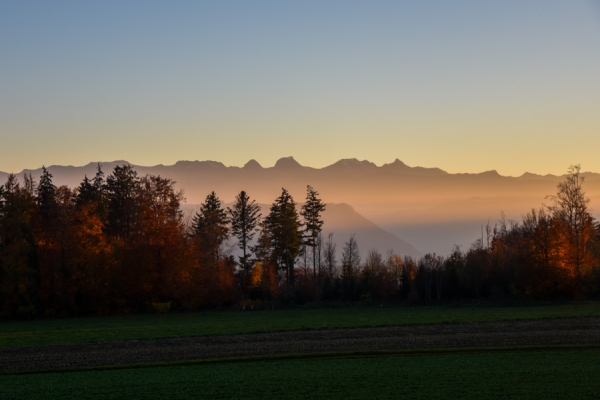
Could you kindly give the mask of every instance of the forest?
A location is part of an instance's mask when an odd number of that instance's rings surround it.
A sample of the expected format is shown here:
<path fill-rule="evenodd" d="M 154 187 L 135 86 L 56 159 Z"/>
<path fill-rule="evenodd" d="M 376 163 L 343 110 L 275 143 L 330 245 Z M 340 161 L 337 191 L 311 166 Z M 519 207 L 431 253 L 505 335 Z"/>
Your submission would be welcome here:
<path fill-rule="evenodd" d="M 600 225 L 591 213 L 578 166 L 573 166 L 547 205 L 531 210 L 519 222 L 503 218 L 493 226 L 488 224 L 479 239 L 466 251 L 456 248 L 446 257 L 429 253 L 419 259 L 393 253 L 383 254 L 374 249 L 362 254 L 354 236 L 349 237 L 342 249 L 337 249 L 331 234 L 323 238 L 321 214 L 327 206 L 310 185 L 303 203 L 298 204 L 285 188 L 270 206 L 267 215 L 262 216 L 261 207 L 244 191 L 240 191 L 231 207 L 225 207 L 215 192 L 210 193 L 196 214 L 188 219 L 180 209 L 185 197 L 171 179 L 150 175 L 140 177 L 130 165 L 117 166 L 106 178 L 100 163 L 92 180 L 86 176 L 77 188 L 53 185 L 51 174 L 44 168 L 38 183 L 27 173 L 21 182 L 12 174 L 0 188 L 0 318 L 24 318 L 54 316 L 74 316 L 255 307 L 362 302 L 366 303 L 429 304 L 468 300 L 579 300 L 600 297 Z"/>

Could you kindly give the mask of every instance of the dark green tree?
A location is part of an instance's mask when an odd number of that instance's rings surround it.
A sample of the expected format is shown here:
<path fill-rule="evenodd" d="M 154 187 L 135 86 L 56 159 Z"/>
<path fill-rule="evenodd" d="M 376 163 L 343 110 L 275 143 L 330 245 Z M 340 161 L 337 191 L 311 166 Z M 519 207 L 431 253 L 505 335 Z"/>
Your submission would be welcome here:
<path fill-rule="evenodd" d="M 192 221 L 191 232 L 195 246 L 198 266 L 195 280 L 199 281 L 200 290 L 198 296 L 204 304 L 219 304 L 228 297 L 228 289 L 233 278 L 233 271 L 235 267 L 235 262 L 232 267 L 228 259 L 224 256 L 222 251 L 224 243 L 228 240 L 229 232 L 227 212 L 222 206 L 221 202 L 214 191 L 207 196 L 198 213 L 196 213 Z"/>
<path fill-rule="evenodd" d="M 86 174 L 83 180 L 79 186 L 77 190 L 77 194 L 75 198 L 75 202 L 78 206 L 91 203 L 95 200 L 96 196 L 95 195 L 95 189 L 92 183 L 88 178 Z"/>
<path fill-rule="evenodd" d="M 292 292 L 294 288 L 295 275 L 294 268 L 296 259 L 299 254 L 302 242 L 302 223 L 300 222 L 298 213 L 296 209 L 296 204 L 292 197 L 286 189 L 282 188 L 282 193 L 271 206 L 269 215 L 265 219 L 263 224 L 264 228 L 268 234 L 270 243 L 278 268 L 285 271 L 287 283 L 288 293 Z"/>
<path fill-rule="evenodd" d="M 56 187 L 52 181 L 52 173 L 51 175 L 43 165 L 42 170 L 43 171 L 36 189 L 38 207 L 43 220 L 53 222 L 52 220 L 56 215 Z"/>
<path fill-rule="evenodd" d="M 101 168 L 101 164 L 97 164 L 97 171 L 95 176 L 91 181 L 86 175 L 78 188 L 75 200 L 76 204 L 79 205 L 102 202 L 104 195 L 105 187 L 104 174 Z"/>
<path fill-rule="evenodd" d="M 192 233 L 199 241 L 203 253 L 211 262 L 218 262 L 221 258 L 221 251 L 222 245 L 226 242 L 229 237 L 229 221 L 226 210 L 222 206 L 221 202 L 214 191 L 207 196 L 205 202 L 200 206 L 200 211 L 196 213 L 192 221 Z"/>
<path fill-rule="evenodd" d="M 83 207 L 91 208 L 90 212 L 95 215 L 104 223 L 106 223 L 107 215 L 107 188 L 100 162 L 97 166 L 97 171 L 95 176 L 91 181 L 86 175 L 84 179 L 77 189 L 74 201 L 77 208 L 80 209 Z"/>
<path fill-rule="evenodd" d="M 39 216 L 38 223 L 38 248 L 40 263 L 40 274 L 42 282 L 41 298 L 48 310 L 56 310 L 64 306 L 66 297 L 65 277 L 66 273 L 66 266 L 64 242 L 61 236 L 63 225 L 60 220 L 57 198 L 57 189 L 52 180 L 52 175 L 42 166 L 42 174 L 35 190 Z"/>
<path fill-rule="evenodd" d="M 0 185 L 0 221 L 3 216 L 3 212 L 5 203 L 5 192 L 4 185 Z"/>
<path fill-rule="evenodd" d="M 252 202 L 245 191 L 241 191 L 236 197 L 232 208 L 227 209 L 231 222 L 231 232 L 238 240 L 238 246 L 242 251 L 242 255 L 239 259 L 239 265 L 242 271 L 242 288 L 245 288 L 248 277 L 251 271 L 251 264 L 249 260 L 248 247 L 254 236 L 257 230 L 261 215 L 260 211 L 260 207 L 253 199 Z"/>
<path fill-rule="evenodd" d="M 316 249 L 321 231 L 322 231 L 323 221 L 321 215 L 327 206 L 317 197 L 318 193 L 308 184 L 306 201 L 302 207 L 300 213 L 304 220 L 304 231 L 305 245 L 312 248 L 313 264 L 313 279 L 316 279 L 317 255 Z"/>
<path fill-rule="evenodd" d="M 21 187 L 15 175 L 10 174 L 1 191 L 0 200 L 1 207 L 0 214 L 0 312 L 10 315 L 26 315 L 30 316 L 40 311 L 40 277 L 38 249 L 35 233 L 35 222 L 38 209 L 33 191 L 34 185 L 30 178 L 27 187 Z"/>
<path fill-rule="evenodd" d="M 139 218 L 139 205 L 137 199 L 139 193 L 140 181 L 136 171 L 129 165 L 115 166 L 112 174 L 107 177 L 106 184 L 107 208 L 107 218 L 108 232 L 112 236 L 122 240 L 126 243 L 130 241 L 136 230 L 136 226 Z"/>

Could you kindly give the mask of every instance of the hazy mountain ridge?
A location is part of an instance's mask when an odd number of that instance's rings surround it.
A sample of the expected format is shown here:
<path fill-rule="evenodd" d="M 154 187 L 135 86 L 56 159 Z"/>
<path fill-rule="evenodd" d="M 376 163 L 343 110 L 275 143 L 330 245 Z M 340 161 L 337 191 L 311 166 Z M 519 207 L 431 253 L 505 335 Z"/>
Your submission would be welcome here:
<path fill-rule="evenodd" d="M 467 245 L 480 236 L 481 226 L 489 221 L 493 226 L 503 211 L 509 219 L 520 220 L 521 216 L 532 209 L 552 201 L 547 196 L 556 193 L 556 186 L 565 176 L 526 174 L 517 177 L 503 176 L 494 171 L 452 174 L 437 168 L 411 167 L 399 160 L 379 166 L 367 160 L 344 159 L 320 169 L 303 166 L 292 157 L 280 158 L 273 167 L 264 167 L 254 160 L 250 160 L 242 167 L 227 166 L 217 161 L 179 161 L 172 165 L 141 166 L 133 165 L 139 175 L 151 174 L 171 178 L 177 182 L 177 187 L 183 189 L 188 203 L 201 203 L 213 189 L 224 202 L 231 202 L 240 190 L 246 190 L 251 197 L 261 203 L 270 204 L 281 194 L 281 188 L 285 186 L 298 202 L 302 202 L 306 193 L 306 185 L 312 185 L 319 193 L 325 203 L 349 203 L 361 214 L 377 225 L 413 244 L 422 251 L 449 252 L 454 244 Z M 65 166 L 48 166 L 56 185 L 78 186 L 85 175 L 91 178 L 95 175 L 97 163 L 93 162 L 81 167 Z M 584 188 L 591 200 L 591 208 L 598 214 L 600 198 L 600 173 L 583 172 L 585 180 Z M 108 176 L 116 165 L 129 164 L 125 161 L 102 162 L 103 172 Z M 16 175 L 22 178 L 23 173 L 31 173 L 36 181 L 41 173 L 41 169 L 25 170 Z M 7 173 L 0 173 L 0 185 L 6 180 Z"/>
<path fill-rule="evenodd" d="M 109 173 L 115 166 L 125 164 L 134 166 L 137 171 L 148 171 L 152 170 L 169 171 L 213 171 L 217 170 L 230 172 L 249 171 L 260 171 L 264 173 L 279 172 L 291 172 L 304 174 L 319 173 L 336 173 L 343 172 L 355 174 L 376 174 L 384 172 L 389 172 L 400 175 L 415 176 L 478 177 L 523 180 L 530 179 L 558 179 L 564 177 L 550 174 L 542 175 L 526 172 L 517 177 L 500 175 L 496 170 L 485 171 L 477 173 L 449 173 L 439 168 L 429 168 L 417 166 L 413 167 L 407 165 L 398 159 L 392 162 L 379 166 L 367 160 L 359 160 L 355 158 L 343 159 L 323 168 L 315 168 L 301 165 L 292 156 L 280 158 L 273 167 L 264 167 L 254 159 L 249 160 L 243 167 L 231 166 L 226 166 L 222 162 L 210 160 L 198 161 L 181 160 L 172 165 L 159 164 L 152 166 L 135 165 L 125 160 L 119 160 L 107 162 L 91 162 L 83 166 L 73 166 L 51 165 L 46 168 L 51 172 L 57 174 L 57 179 L 69 179 L 71 174 L 78 176 L 89 175 L 94 175 L 98 164 L 102 165 L 105 173 Z M 20 176 L 29 172 L 34 178 L 40 175 L 42 168 L 26 169 L 14 174 Z M 587 172 L 581 174 L 588 179 L 600 179 L 600 173 Z M 0 171 L 0 178 L 6 178 L 9 173 Z"/>

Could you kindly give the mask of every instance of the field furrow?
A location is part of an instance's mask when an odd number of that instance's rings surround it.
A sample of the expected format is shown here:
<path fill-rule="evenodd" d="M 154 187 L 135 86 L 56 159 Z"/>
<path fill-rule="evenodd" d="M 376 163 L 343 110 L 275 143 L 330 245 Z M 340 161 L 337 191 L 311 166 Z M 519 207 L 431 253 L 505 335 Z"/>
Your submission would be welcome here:
<path fill-rule="evenodd" d="M 7 372 L 45 370 L 179 361 L 282 354 L 311 353 L 390 351 L 416 349 L 466 348 L 477 347 L 583 345 L 600 345 L 600 318 L 596 317 L 574 318 L 425 325 L 344 329 L 329 329 L 249 334 L 152 339 L 9 348 L 0 349 L 0 371 Z"/>

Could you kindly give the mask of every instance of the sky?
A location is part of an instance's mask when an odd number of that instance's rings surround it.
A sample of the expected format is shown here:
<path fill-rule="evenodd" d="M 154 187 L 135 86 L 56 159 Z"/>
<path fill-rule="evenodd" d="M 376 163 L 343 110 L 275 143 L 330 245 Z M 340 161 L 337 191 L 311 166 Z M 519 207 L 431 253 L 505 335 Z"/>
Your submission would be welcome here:
<path fill-rule="evenodd" d="M 0 171 L 15 172 L 44 165 L 84 165 L 93 161 L 125 160 L 138 165 L 173 164 L 179 160 L 214 160 L 239 167 L 254 158 L 267 168 L 283 156 L 293 156 L 300 164 L 321 168 L 344 158 L 367 159 L 379 165 L 399 159 L 412 166 L 439 167 L 449 172 L 480 172 L 494 169 L 504 175 L 518 176 L 525 172 L 563 174 L 571 164 L 581 164 L 584 171 L 600 172 L 600 1 L 350 1 L 51 1 L 5 0 L 0 3 Z"/>

